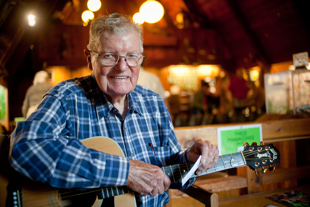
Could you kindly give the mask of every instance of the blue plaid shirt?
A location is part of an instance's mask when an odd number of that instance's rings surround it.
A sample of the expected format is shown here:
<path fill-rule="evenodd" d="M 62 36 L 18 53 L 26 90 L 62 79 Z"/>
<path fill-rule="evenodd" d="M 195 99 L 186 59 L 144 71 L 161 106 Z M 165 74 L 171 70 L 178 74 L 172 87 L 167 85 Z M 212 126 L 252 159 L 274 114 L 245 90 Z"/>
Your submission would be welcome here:
<path fill-rule="evenodd" d="M 14 168 L 29 178 L 45 183 L 57 188 L 90 188 L 116 186 L 123 186 L 127 183 L 130 159 L 139 160 L 159 166 L 185 162 L 185 157 L 176 138 L 168 110 L 159 95 L 138 84 L 133 92 L 128 93 L 129 105 L 125 120 L 117 109 L 110 103 L 98 86 L 93 75 L 84 77 L 67 80 L 57 85 L 47 93 L 36 111 L 26 120 L 17 124 L 16 128 L 12 135 L 11 163 Z M 126 157 L 115 156 L 87 148 L 79 140 L 96 136 L 103 136 L 112 138 L 121 148 Z M 141 197 L 142 206 L 162 206 L 169 201 L 168 192 L 153 197 L 149 196 Z"/>

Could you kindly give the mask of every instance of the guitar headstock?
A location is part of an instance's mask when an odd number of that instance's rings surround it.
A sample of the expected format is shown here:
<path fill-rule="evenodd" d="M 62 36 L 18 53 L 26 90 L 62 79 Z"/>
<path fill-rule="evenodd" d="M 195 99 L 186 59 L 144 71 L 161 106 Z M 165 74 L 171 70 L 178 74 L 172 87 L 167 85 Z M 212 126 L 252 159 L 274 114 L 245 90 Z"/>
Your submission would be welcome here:
<path fill-rule="evenodd" d="M 262 173 L 266 173 L 267 169 L 263 167 L 268 166 L 269 166 L 268 170 L 273 171 L 275 168 L 271 165 L 279 164 L 280 162 L 280 154 L 278 150 L 271 144 L 267 145 L 258 145 L 254 142 L 250 147 L 246 142 L 244 145 L 244 151 L 242 152 L 247 164 L 251 169 L 255 170 L 255 171 L 257 175 L 257 169 L 260 168 Z"/>

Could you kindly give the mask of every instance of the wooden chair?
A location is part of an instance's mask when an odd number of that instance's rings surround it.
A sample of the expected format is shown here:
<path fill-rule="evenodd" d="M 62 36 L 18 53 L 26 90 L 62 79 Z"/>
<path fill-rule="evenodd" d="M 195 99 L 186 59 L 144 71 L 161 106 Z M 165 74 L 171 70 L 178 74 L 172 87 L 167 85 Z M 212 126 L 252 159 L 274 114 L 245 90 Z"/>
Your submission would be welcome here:
<path fill-rule="evenodd" d="M 205 205 L 205 207 L 218 207 L 219 205 L 218 195 L 215 193 L 211 191 L 208 191 L 204 189 L 199 187 L 199 185 L 194 185 L 185 190 L 182 191 L 187 194 L 193 198 L 197 200 Z"/>
<path fill-rule="evenodd" d="M 181 191 L 182 194 L 187 195 L 191 197 L 193 202 L 193 199 L 197 201 L 198 203 L 202 203 L 205 207 L 217 207 L 219 206 L 218 201 L 218 195 L 215 193 L 211 191 L 209 191 L 199 187 L 200 186 L 193 185 L 186 189 Z M 169 190 L 170 202 L 165 205 L 165 207 L 170 207 L 179 206 L 181 202 L 182 204 L 182 206 L 187 206 L 188 200 L 187 201 L 188 198 L 185 199 L 187 200 L 184 204 L 183 200 L 176 202 L 174 202 L 173 199 L 179 199 L 177 198 L 172 198 L 171 191 L 173 190 Z M 196 206 L 195 204 L 192 205 Z M 173 191 L 178 191 L 176 190 L 175 190 Z"/>

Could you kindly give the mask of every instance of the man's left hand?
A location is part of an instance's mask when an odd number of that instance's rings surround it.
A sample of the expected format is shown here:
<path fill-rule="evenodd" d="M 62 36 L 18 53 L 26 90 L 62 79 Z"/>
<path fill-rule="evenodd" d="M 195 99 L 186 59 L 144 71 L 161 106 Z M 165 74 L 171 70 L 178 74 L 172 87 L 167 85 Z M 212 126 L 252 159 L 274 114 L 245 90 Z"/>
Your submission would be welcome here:
<path fill-rule="evenodd" d="M 197 175 L 199 175 L 205 171 L 215 166 L 218 161 L 219 156 L 219 152 L 216 146 L 212 145 L 210 141 L 204 141 L 200 139 L 198 139 L 186 154 L 188 160 L 192 162 L 195 162 L 201 154 L 201 156 L 202 156 L 200 165 L 196 172 Z"/>

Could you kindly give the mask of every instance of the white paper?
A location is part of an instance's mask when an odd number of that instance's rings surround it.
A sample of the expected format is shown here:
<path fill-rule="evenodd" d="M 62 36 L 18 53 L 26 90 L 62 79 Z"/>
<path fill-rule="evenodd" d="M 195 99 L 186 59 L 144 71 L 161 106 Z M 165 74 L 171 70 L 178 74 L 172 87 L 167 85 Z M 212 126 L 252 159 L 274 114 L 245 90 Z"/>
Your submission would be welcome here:
<path fill-rule="evenodd" d="M 198 168 L 200 166 L 201 154 L 198 159 L 196 161 L 192 168 L 190 170 L 182 180 L 182 186 L 188 181 Z"/>

